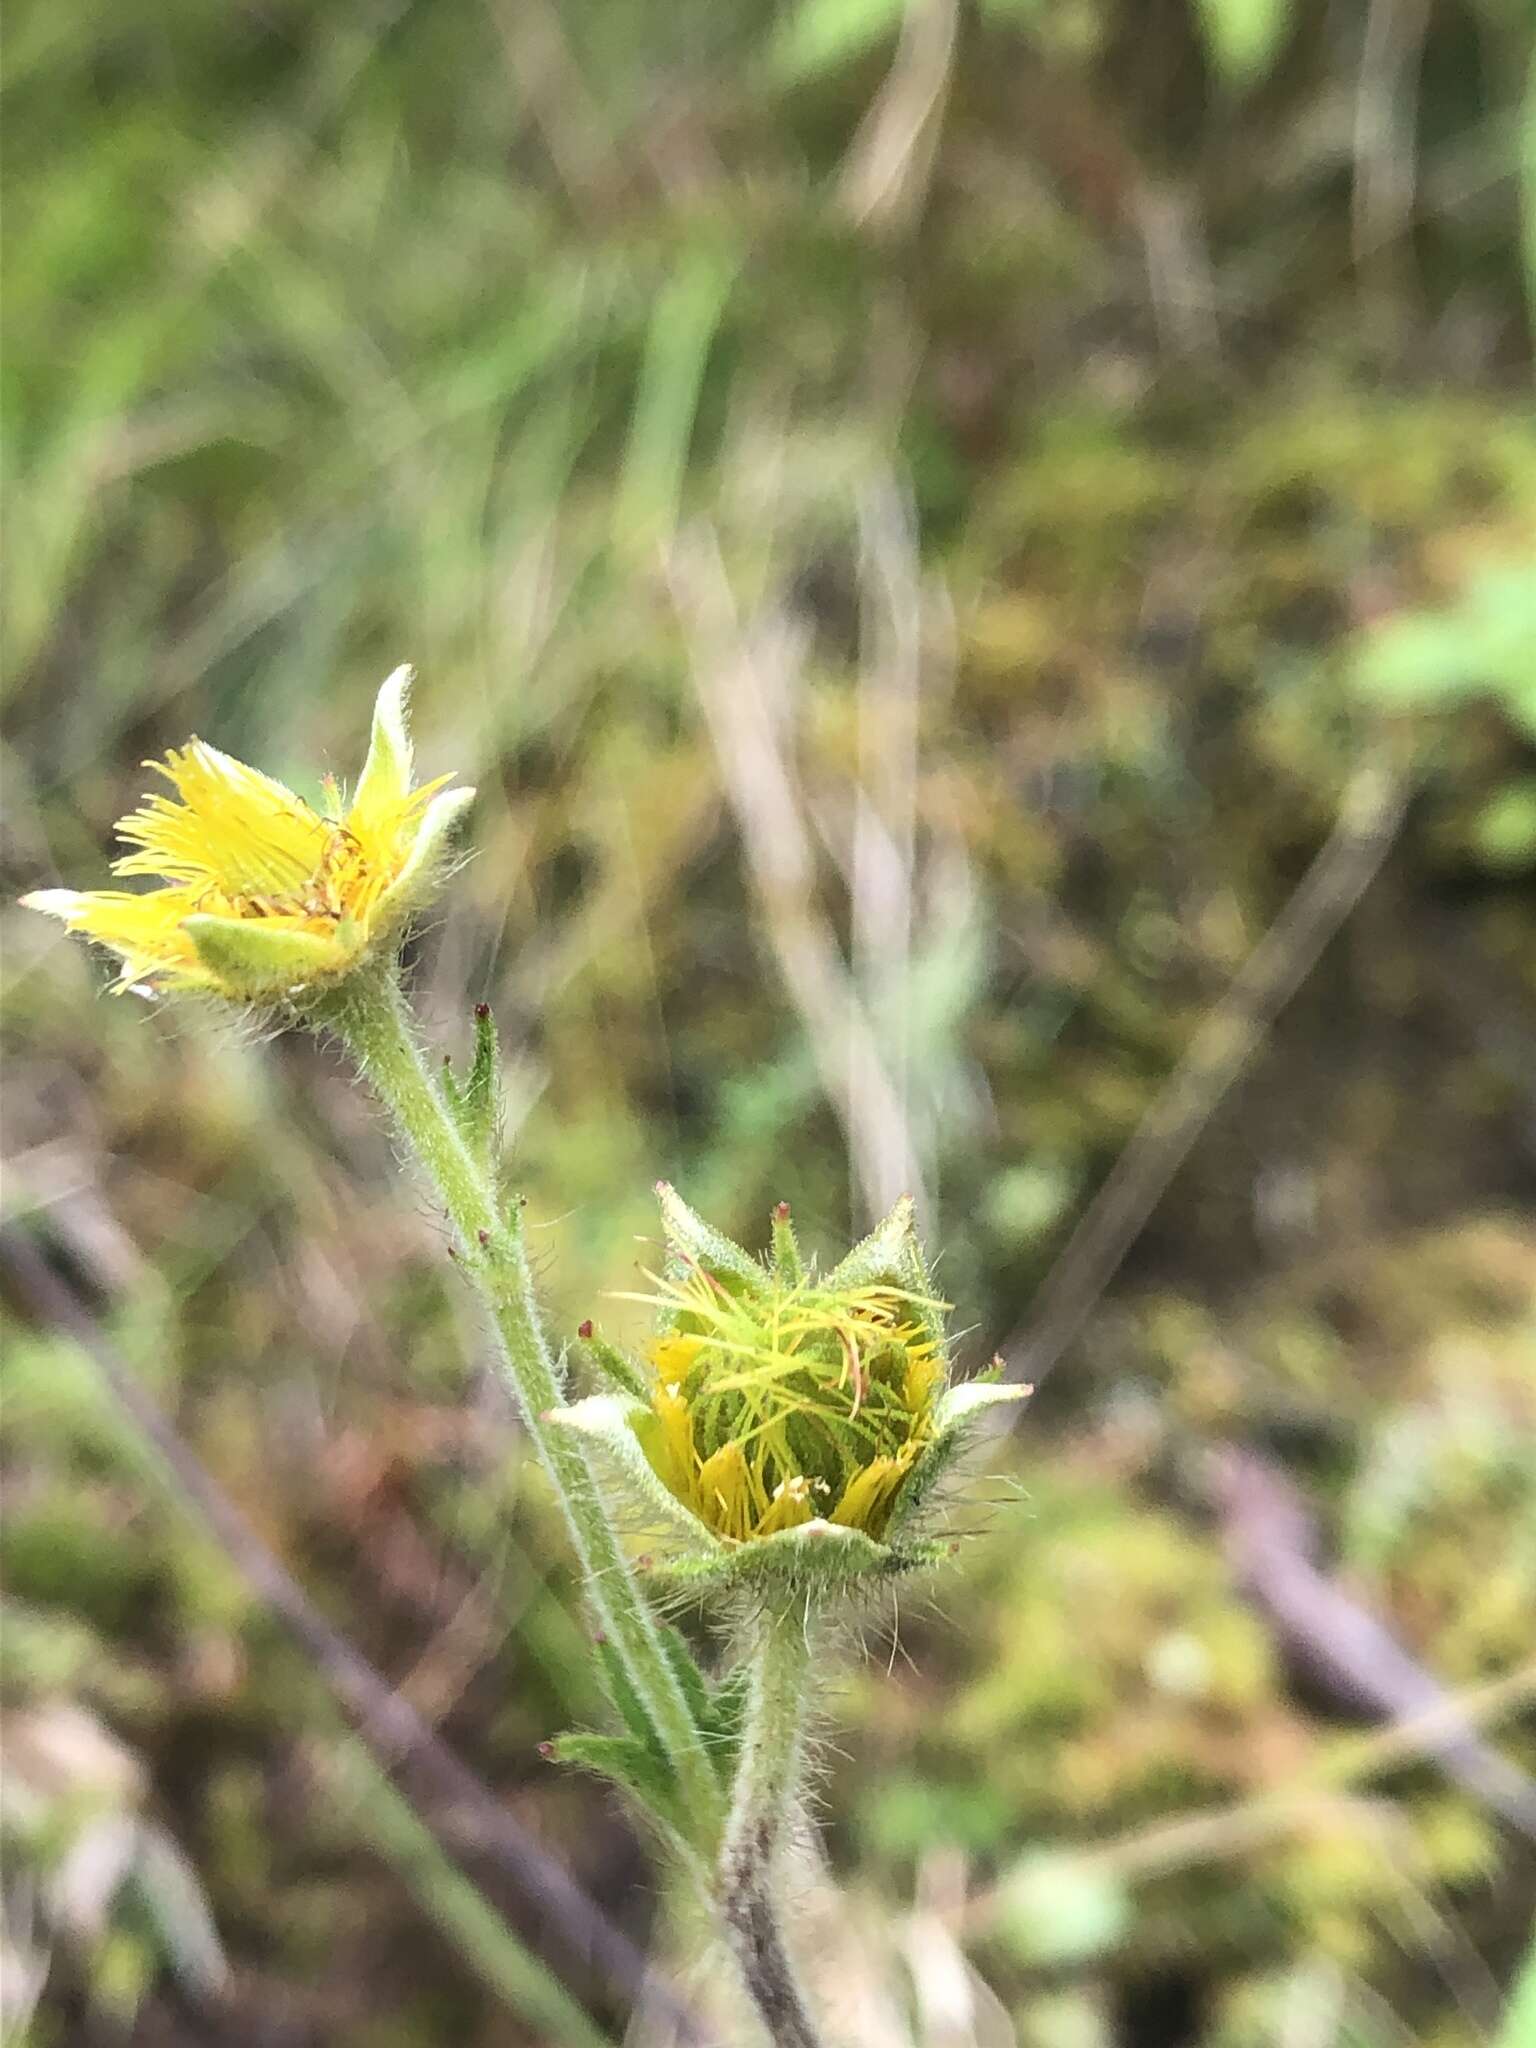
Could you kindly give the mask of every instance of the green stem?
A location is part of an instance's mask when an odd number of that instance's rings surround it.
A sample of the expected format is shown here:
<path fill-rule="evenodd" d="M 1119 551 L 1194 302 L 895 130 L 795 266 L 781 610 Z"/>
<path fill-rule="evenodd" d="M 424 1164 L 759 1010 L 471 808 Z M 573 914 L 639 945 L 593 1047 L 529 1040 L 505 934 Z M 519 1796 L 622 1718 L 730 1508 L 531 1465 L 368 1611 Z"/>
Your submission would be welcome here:
<path fill-rule="evenodd" d="M 427 1069 L 394 974 L 360 973 L 313 1007 L 310 1019 L 337 1034 L 392 1115 L 401 1134 L 447 1211 L 459 1239 L 461 1262 L 484 1299 L 499 1340 L 500 1362 L 530 1439 L 549 1473 L 565 1514 L 586 1590 L 599 1623 L 622 1662 L 674 1770 L 700 1848 L 714 1843 L 719 1827 L 720 1791 L 700 1734 L 578 1439 L 544 1419 L 563 1401 L 556 1370 L 544 1337 L 518 1213 L 504 1213 L 489 1177 L 470 1152 Z"/>
<path fill-rule="evenodd" d="M 738 1967 L 774 2048 L 820 2048 L 820 2037 L 793 1967 L 781 1927 L 778 1901 L 781 1855 L 786 1826 L 798 1810 L 805 1696 L 810 1659 L 810 1618 L 802 1605 L 794 1604 L 762 1613 L 752 1656 L 751 1683 L 734 1788 L 717 1869 L 718 1906 Z"/>

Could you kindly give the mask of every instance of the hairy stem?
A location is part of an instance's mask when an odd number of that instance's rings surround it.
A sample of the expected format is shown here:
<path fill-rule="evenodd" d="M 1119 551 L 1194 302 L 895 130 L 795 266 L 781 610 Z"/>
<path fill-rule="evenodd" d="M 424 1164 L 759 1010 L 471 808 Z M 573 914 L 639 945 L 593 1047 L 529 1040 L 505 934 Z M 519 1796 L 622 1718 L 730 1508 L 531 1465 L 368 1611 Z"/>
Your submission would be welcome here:
<path fill-rule="evenodd" d="M 592 1609 L 622 1662 L 673 1768 L 700 1849 L 717 1838 L 721 1800 L 717 1780 L 680 1684 L 662 1646 L 657 1624 L 634 1578 L 579 1440 L 544 1420 L 562 1401 L 557 1371 L 544 1336 L 519 1216 L 500 1202 L 489 1176 L 471 1153 L 425 1066 L 407 1008 L 392 972 L 355 976 L 313 1008 L 310 1019 L 336 1033 L 388 1109 L 402 1138 L 445 1207 L 459 1239 L 461 1264 L 480 1292 L 499 1341 L 499 1362 L 527 1430 L 560 1498 Z"/>
<path fill-rule="evenodd" d="M 717 1896 L 720 1914 L 742 1977 L 775 2048 L 821 2048 L 821 2038 L 791 1963 L 781 1925 L 779 1895 L 782 1839 L 798 1805 L 805 1693 L 810 1659 L 809 1617 L 801 1605 L 793 1603 L 760 1616 L 752 1656 L 751 1686 L 732 1801 L 718 1863 Z"/>

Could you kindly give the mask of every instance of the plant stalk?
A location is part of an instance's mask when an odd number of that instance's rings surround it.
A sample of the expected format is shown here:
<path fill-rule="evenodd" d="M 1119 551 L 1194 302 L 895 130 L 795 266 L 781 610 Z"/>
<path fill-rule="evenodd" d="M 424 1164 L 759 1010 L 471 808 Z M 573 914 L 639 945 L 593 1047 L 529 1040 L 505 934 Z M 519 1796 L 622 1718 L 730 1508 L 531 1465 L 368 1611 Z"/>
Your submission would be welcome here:
<path fill-rule="evenodd" d="M 805 1696 L 811 1649 L 809 1615 L 802 1604 L 766 1609 L 757 1620 L 749 1695 L 731 1807 L 717 1867 L 717 1904 L 736 1963 L 774 2048 L 821 2048 L 821 2039 L 790 1958 L 781 1923 L 779 1898 L 784 1837 L 798 1808 Z"/>
<path fill-rule="evenodd" d="M 443 1203 L 459 1240 L 460 1262 L 482 1296 L 499 1341 L 499 1362 L 528 1434 L 560 1498 L 591 1607 L 623 1665 L 672 1764 L 698 1847 L 707 1850 L 719 1836 L 721 1793 L 695 1721 L 579 1441 L 572 1433 L 548 1426 L 545 1417 L 563 1401 L 557 1371 L 544 1336 L 518 1211 L 499 1202 L 490 1176 L 471 1153 L 427 1069 L 393 969 L 358 974 L 310 1008 L 309 1019 L 336 1034 L 387 1108 L 421 1171 Z"/>

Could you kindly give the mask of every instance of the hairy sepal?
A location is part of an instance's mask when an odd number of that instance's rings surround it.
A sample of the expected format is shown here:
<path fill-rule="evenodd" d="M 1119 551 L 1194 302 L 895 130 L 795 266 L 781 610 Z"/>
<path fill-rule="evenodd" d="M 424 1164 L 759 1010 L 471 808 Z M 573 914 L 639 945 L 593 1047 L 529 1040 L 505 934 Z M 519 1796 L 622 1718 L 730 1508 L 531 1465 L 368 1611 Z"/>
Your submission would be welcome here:
<path fill-rule="evenodd" d="M 876 1541 L 857 1530 L 816 1518 L 793 1528 L 740 1544 L 717 1544 L 713 1555 L 695 1554 L 667 1561 L 651 1574 L 660 1592 L 684 1594 L 744 1594 L 778 1599 L 832 1597 L 856 1588 L 859 1582 L 889 1578 L 912 1569 L 939 1554 L 929 1546 L 901 1547 Z"/>
<path fill-rule="evenodd" d="M 410 788 L 413 760 L 408 719 L 409 694 L 415 679 L 415 670 L 407 663 L 394 669 L 381 685 L 375 702 L 368 753 L 353 799 L 353 809 L 383 808 L 402 799 Z"/>
<path fill-rule="evenodd" d="M 477 792 L 472 788 L 444 790 L 428 802 L 408 855 L 391 886 L 379 897 L 373 920 L 380 939 L 399 933 L 415 911 L 424 906 L 436 892 L 448 862 L 453 839 Z"/>
<path fill-rule="evenodd" d="M 629 1356 L 595 1331 L 591 1332 L 578 1340 L 578 1355 L 589 1361 L 619 1394 L 648 1407 L 651 1391 L 643 1371 Z"/>
<path fill-rule="evenodd" d="M 654 1423 L 651 1409 L 642 1401 L 622 1394 L 590 1396 L 549 1412 L 545 1419 L 549 1425 L 578 1432 L 590 1447 L 617 1499 L 641 1528 L 655 1531 L 688 1557 L 704 1560 L 727 1554 L 727 1547 L 664 1485 L 647 1458 L 636 1431 Z"/>
<path fill-rule="evenodd" d="M 935 1406 L 933 1437 L 909 1473 L 893 1505 L 887 1525 L 887 1537 L 894 1542 L 919 1524 L 924 1509 L 931 1501 L 937 1487 L 976 1443 L 982 1418 L 992 1410 L 1022 1401 L 1032 1390 L 1027 1386 L 977 1379 L 946 1389 Z"/>
<path fill-rule="evenodd" d="M 664 1236 L 668 1257 L 669 1277 L 681 1278 L 700 1267 L 717 1275 L 729 1274 L 741 1283 L 746 1292 L 757 1297 L 770 1293 L 770 1281 L 764 1270 L 745 1250 L 700 1218 L 669 1183 L 659 1182 L 656 1190 L 661 1210 Z"/>
<path fill-rule="evenodd" d="M 475 1042 L 467 1071 L 461 1079 L 446 1062 L 440 1075 L 442 1096 L 472 1157 L 487 1173 L 493 1170 L 500 1154 L 504 1117 L 504 1101 L 499 1043 L 495 1024 L 488 1007 L 480 1005 L 475 1012 Z"/>
<path fill-rule="evenodd" d="M 630 1796 L 674 1838 L 686 1842 L 688 1833 L 688 1817 L 669 1766 L 645 1743 L 632 1736 L 573 1733 L 556 1738 L 550 1748 L 556 1761 L 604 1776 Z"/>
<path fill-rule="evenodd" d="M 239 1001 L 274 1001 L 315 984 L 338 979 L 354 965 L 357 953 L 337 938 L 284 929 L 262 921 L 198 914 L 185 919 L 183 926 L 215 991 Z"/>

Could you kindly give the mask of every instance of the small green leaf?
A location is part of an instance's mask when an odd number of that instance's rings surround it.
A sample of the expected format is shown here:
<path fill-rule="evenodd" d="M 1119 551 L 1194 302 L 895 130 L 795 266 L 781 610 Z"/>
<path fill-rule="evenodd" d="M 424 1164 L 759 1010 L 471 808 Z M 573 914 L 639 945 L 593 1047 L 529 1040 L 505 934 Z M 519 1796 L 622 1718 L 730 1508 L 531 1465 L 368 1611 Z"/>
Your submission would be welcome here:
<path fill-rule="evenodd" d="M 605 1636 L 597 1636 L 594 1645 L 607 1697 L 631 1737 L 660 1759 L 665 1755 L 664 1748 L 641 1699 L 629 1677 L 627 1667 L 618 1652 Z"/>
<path fill-rule="evenodd" d="M 455 1122 L 462 1131 L 462 1112 L 463 1092 L 453 1070 L 451 1059 L 445 1056 L 438 1074 L 439 1090 L 447 1107 Z"/>
<path fill-rule="evenodd" d="M 734 1778 L 743 1725 L 750 1693 L 751 1666 L 744 1662 L 732 1668 L 716 1684 L 711 1695 L 706 1740 L 708 1751 L 723 1786 L 729 1786 Z"/>
<path fill-rule="evenodd" d="M 556 1761 L 602 1775 L 621 1788 L 673 1833 L 686 1837 L 688 1818 L 668 1764 L 646 1745 L 629 1736 L 576 1733 L 559 1736 L 550 1747 Z"/>
<path fill-rule="evenodd" d="M 708 1684 L 681 1632 L 673 1625 L 663 1623 L 659 1629 L 661 1646 L 688 1704 L 696 1725 L 703 1733 L 710 1727 L 711 1703 Z"/>
<path fill-rule="evenodd" d="M 461 1124 L 473 1154 L 485 1164 L 490 1164 L 499 1152 L 504 1112 L 504 1102 L 499 1040 L 489 1004 L 480 1003 L 475 1008 L 475 1042 L 470 1069 L 462 1097 Z"/>
<path fill-rule="evenodd" d="M 467 1074 L 461 1082 L 446 1059 L 439 1076 L 440 1090 L 467 1148 L 480 1166 L 489 1169 L 495 1165 L 500 1149 L 504 1106 L 498 1037 L 488 1004 L 478 1004 L 475 1010 L 475 1042 Z"/>

